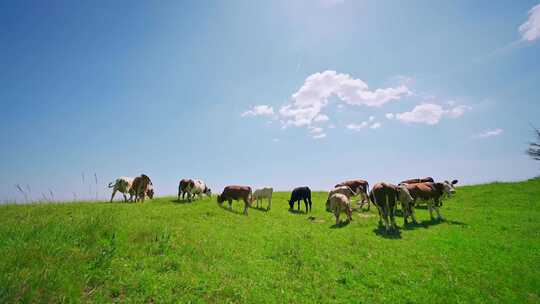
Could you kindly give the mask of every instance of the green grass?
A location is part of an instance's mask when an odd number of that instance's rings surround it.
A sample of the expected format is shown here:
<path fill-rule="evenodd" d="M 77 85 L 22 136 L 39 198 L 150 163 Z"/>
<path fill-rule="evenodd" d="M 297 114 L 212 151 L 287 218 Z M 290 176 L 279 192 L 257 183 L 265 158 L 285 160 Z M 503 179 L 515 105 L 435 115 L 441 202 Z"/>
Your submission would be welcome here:
<path fill-rule="evenodd" d="M 0 303 L 31 302 L 131 302 L 290 303 L 346 302 L 379 303 L 540 303 L 540 179 L 518 183 L 496 183 L 485 185 L 460 187 L 456 196 L 444 202 L 442 212 L 446 222 L 430 222 L 427 209 L 417 209 L 417 216 L 422 225 L 403 228 L 402 218 L 398 216 L 399 234 L 388 236 L 378 230 L 376 211 L 355 213 L 350 224 L 335 228 L 332 214 L 324 211 L 325 193 L 314 193 L 314 209 L 311 215 L 288 213 L 286 199 L 290 193 L 274 194 L 273 208 L 269 213 L 250 208 L 248 217 L 241 215 L 243 205 L 234 202 L 232 212 L 219 207 L 214 200 L 207 199 L 185 204 L 173 202 L 173 198 L 161 198 L 141 204 L 95 203 L 8 205 L 0 207 Z"/>

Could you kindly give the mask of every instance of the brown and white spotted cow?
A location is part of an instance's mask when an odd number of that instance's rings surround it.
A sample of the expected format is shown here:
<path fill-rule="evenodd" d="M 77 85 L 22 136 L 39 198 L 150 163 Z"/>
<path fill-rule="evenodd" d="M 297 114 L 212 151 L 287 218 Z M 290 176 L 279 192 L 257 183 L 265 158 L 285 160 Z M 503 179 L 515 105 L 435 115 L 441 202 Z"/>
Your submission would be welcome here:
<path fill-rule="evenodd" d="M 428 208 L 430 213 L 430 218 L 434 220 L 433 214 L 433 210 L 435 210 L 437 214 L 438 219 L 443 219 L 441 215 L 439 210 L 442 205 L 442 200 L 443 196 L 450 196 L 454 194 L 455 190 L 454 186 L 459 181 L 455 180 L 451 182 L 446 181 L 441 183 L 440 181 L 436 183 L 432 182 L 412 184 L 403 184 L 407 189 L 414 201 L 422 200 L 427 201 Z"/>
<path fill-rule="evenodd" d="M 369 195 L 370 200 L 374 203 L 378 210 L 379 214 L 379 225 L 382 225 L 383 221 L 387 232 L 391 229 L 397 228 L 395 220 L 395 209 L 398 199 L 398 190 L 397 186 L 389 183 L 382 182 L 376 184 L 373 186 Z"/>
<path fill-rule="evenodd" d="M 130 190 L 130 194 L 133 194 L 135 203 L 139 200 L 144 203 L 145 197 L 147 194 L 151 193 L 153 197 L 153 187 L 152 183 L 150 179 L 147 175 L 143 174 L 142 175 L 135 178 L 134 179 Z M 152 189 L 150 193 L 149 190 Z"/>
<path fill-rule="evenodd" d="M 339 217 L 341 213 L 345 213 L 347 216 L 349 222 L 352 221 L 352 210 L 348 195 L 337 193 L 333 193 L 328 199 L 326 203 L 326 210 L 329 212 L 333 212 L 336 219 L 336 225 L 339 225 L 340 222 Z"/>
<path fill-rule="evenodd" d="M 244 201 L 244 209 L 243 213 L 248 216 L 248 208 L 251 204 L 252 198 L 252 190 L 250 186 L 229 185 L 231 186 L 226 186 L 221 194 L 217 196 L 217 200 L 218 204 L 222 205 L 224 201 L 228 201 L 229 205 L 229 209 L 232 209 L 232 201 L 235 200 L 237 201 L 242 200 Z"/>
<path fill-rule="evenodd" d="M 424 178 L 417 178 L 405 180 L 406 181 L 401 181 L 400 184 L 412 184 L 428 182 L 434 182 L 434 179 L 431 177 L 426 177 Z"/>
<path fill-rule="evenodd" d="M 335 184 L 335 188 L 342 186 L 347 186 L 351 188 L 355 193 L 360 194 L 361 198 L 361 207 L 367 203 L 368 205 L 368 211 L 370 208 L 370 201 L 368 193 L 369 193 L 369 183 L 366 181 L 361 179 L 357 179 L 355 180 L 350 180 L 342 182 L 336 185 Z"/>
<path fill-rule="evenodd" d="M 178 199 L 179 201 L 181 197 L 183 200 L 186 194 L 187 194 L 189 199 L 190 192 L 188 191 L 193 188 L 195 183 L 194 182 L 192 179 L 182 179 L 181 181 L 180 179 L 178 190 Z"/>

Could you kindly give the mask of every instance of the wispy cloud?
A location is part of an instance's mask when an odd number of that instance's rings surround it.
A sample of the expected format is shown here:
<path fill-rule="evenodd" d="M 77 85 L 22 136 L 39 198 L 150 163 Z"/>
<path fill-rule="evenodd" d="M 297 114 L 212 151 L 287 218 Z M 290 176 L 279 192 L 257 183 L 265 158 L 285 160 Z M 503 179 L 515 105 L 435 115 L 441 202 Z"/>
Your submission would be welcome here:
<path fill-rule="evenodd" d="M 411 111 L 400 113 L 392 114 L 394 113 L 388 113 L 385 115 L 387 119 L 391 119 L 395 118 L 400 121 L 406 123 L 422 123 L 430 125 L 434 125 L 439 123 L 443 117 L 454 118 L 460 117 L 473 108 L 469 107 L 471 106 L 461 105 L 447 109 L 444 109 L 441 105 L 429 103 L 424 103 L 414 107 Z"/>
<path fill-rule="evenodd" d="M 540 3 L 529 10 L 528 15 L 529 16 L 526 22 L 519 26 L 519 30 L 522 40 L 530 42 L 540 38 Z"/>
<path fill-rule="evenodd" d="M 242 113 L 241 115 L 242 117 L 251 116 L 258 116 L 265 115 L 270 116 L 274 114 L 274 112 L 273 107 L 266 105 L 259 105 L 255 106 L 251 109 Z"/>
<path fill-rule="evenodd" d="M 379 122 L 375 122 L 375 118 L 374 116 L 370 116 L 367 120 L 360 123 L 359 124 L 353 123 L 346 125 L 346 128 L 355 131 L 360 131 L 367 128 L 372 129 L 377 129 L 381 127 L 383 125 Z"/>
<path fill-rule="evenodd" d="M 478 138 L 486 138 L 491 137 L 498 136 L 502 134 L 504 130 L 500 128 L 497 128 L 493 130 L 487 130 L 481 133 L 476 135 L 475 137 Z"/>

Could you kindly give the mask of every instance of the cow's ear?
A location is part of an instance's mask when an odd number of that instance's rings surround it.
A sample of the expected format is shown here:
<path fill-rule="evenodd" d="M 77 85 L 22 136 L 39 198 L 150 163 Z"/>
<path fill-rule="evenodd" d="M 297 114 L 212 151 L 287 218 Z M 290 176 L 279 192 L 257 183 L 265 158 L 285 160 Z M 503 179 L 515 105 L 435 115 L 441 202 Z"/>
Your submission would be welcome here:
<path fill-rule="evenodd" d="M 458 183 L 458 180 L 456 179 L 452 181 L 452 185 L 454 185 Z"/>

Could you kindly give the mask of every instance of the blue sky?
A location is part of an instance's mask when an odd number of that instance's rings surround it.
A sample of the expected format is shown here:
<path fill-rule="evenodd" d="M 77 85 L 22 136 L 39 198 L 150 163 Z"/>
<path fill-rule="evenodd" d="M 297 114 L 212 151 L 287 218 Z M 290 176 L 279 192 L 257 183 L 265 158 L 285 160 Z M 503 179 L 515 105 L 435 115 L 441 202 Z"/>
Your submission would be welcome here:
<path fill-rule="evenodd" d="M 0 64 L 1 102 L 0 139 L 0 200 L 22 200 L 14 184 L 30 185 L 33 200 L 52 189 L 57 199 L 94 197 L 96 189 L 101 199 L 110 195 L 105 185 L 118 176 L 134 176 L 144 172 L 152 178 L 159 195 L 175 193 L 180 177 L 203 178 L 216 193 L 226 184 L 269 185 L 282 190 L 305 184 L 322 191 L 347 178 L 395 182 L 409 177 L 432 176 L 438 179 L 456 178 L 465 183 L 525 179 L 539 174 L 540 166 L 523 154 L 533 135 L 530 124 L 540 126 L 540 9 L 538 1 L 453 1 L 446 3 L 427 1 L 390 2 L 386 1 L 315 0 L 311 1 L 93 1 L 84 3 L 71 1 L 0 1 Z M 94 172 L 98 178 L 98 186 L 93 185 Z"/>

